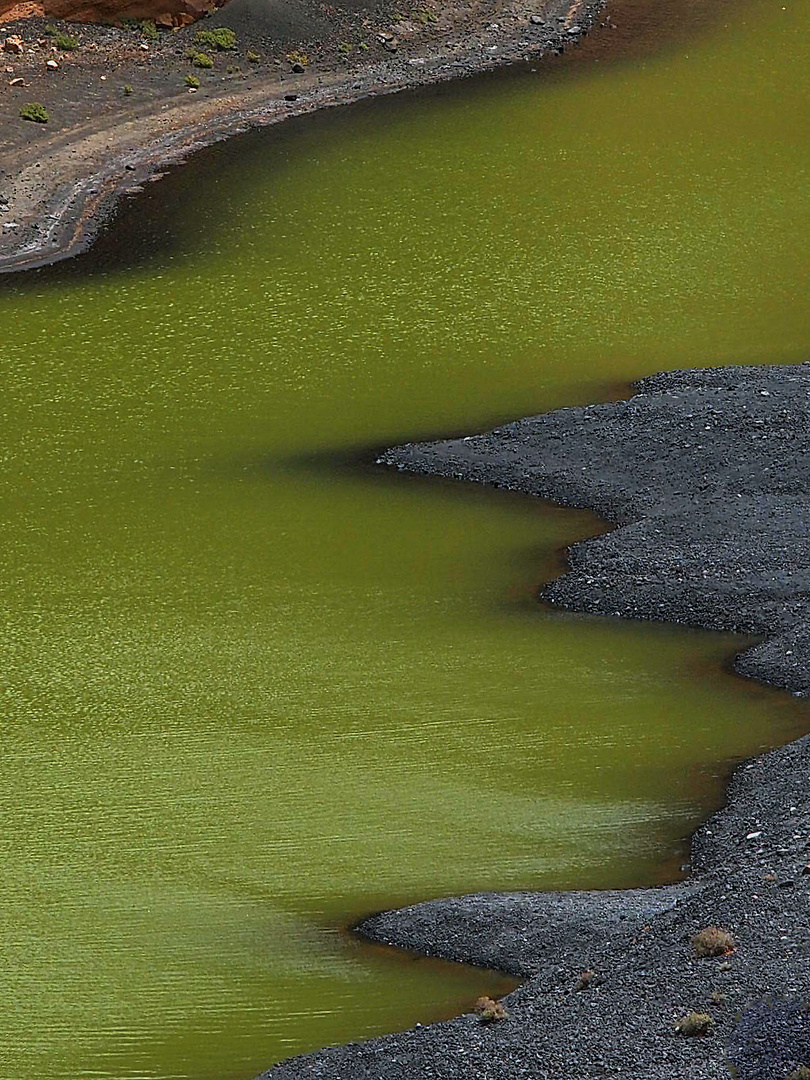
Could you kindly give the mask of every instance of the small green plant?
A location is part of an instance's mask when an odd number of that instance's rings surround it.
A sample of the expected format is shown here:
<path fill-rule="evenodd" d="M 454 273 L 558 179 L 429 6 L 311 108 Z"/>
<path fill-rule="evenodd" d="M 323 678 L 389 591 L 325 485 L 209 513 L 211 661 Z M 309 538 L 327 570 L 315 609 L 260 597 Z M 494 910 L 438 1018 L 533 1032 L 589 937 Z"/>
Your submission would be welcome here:
<path fill-rule="evenodd" d="M 291 64 L 299 64 L 305 67 L 309 65 L 310 59 L 307 53 L 299 50 L 294 50 L 286 54 L 287 61 Z"/>
<path fill-rule="evenodd" d="M 576 985 L 576 990 L 581 991 L 587 989 L 594 981 L 597 973 L 591 970 L 586 970 L 581 973 Z"/>
<path fill-rule="evenodd" d="M 250 50 L 246 53 L 246 58 L 248 62 L 255 64 L 260 62 L 261 58 L 260 54 L 254 51 Z"/>
<path fill-rule="evenodd" d="M 237 40 L 236 35 L 232 29 L 222 27 L 212 29 L 202 30 L 197 33 L 195 39 L 198 45 L 214 49 L 220 51 L 232 50 L 236 48 Z"/>
<path fill-rule="evenodd" d="M 810 1080 L 810 1067 L 803 1065 L 792 1071 L 786 1076 L 785 1080 Z"/>
<path fill-rule="evenodd" d="M 675 1029 L 678 1034 L 685 1036 L 698 1036 L 707 1034 L 714 1026 L 715 1022 L 709 1014 L 694 1012 L 688 1013 L 679 1020 L 675 1025 Z"/>
<path fill-rule="evenodd" d="M 711 1003 L 717 1006 L 723 1006 L 727 1001 L 727 995 L 719 990 L 714 990 L 710 996 Z M 809 1076 L 808 1080 L 810 1080 Z"/>
<path fill-rule="evenodd" d="M 199 78 L 189 73 L 185 78 L 185 85 L 190 88 L 195 89 L 199 89 L 201 84 Z"/>
<path fill-rule="evenodd" d="M 414 20 L 422 24 L 436 22 L 438 19 L 437 15 L 430 9 L 426 7 L 422 7 L 414 10 L 411 14 Z"/>
<path fill-rule="evenodd" d="M 58 31 L 55 25 L 51 24 L 46 24 L 44 31 L 44 35 L 52 37 L 57 35 Z"/>
<path fill-rule="evenodd" d="M 188 53 L 188 58 L 195 67 L 206 69 L 213 68 L 214 64 L 213 60 L 208 54 L 192 51 Z"/>
<path fill-rule="evenodd" d="M 231 75 L 240 73 L 240 68 L 236 65 L 229 65 L 226 70 L 227 74 Z"/>
<path fill-rule="evenodd" d="M 158 39 L 159 35 L 155 22 L 151 20 L 145 19 L 139 22 L 138 27 L 143 37 L 149 41 L 155 41 Z"/>
<path fill-rule="evenodd" d="M 344 55 L 348 56 L 353 51 L 354 47 L 351 42 L 343 41 L 338 42 L 338 52 Z"/>
<path fill-rule="evenodd" d="M 49 121 L 49 114 L 45 107 L 40 103 L 30 103 L 20 108 L 20 117 L 25 120 L 43 124 Z"/>
<path fill-rule="evenodd" d="M 123 93 L 128 96 L 134 92 L 132 86 L 127 84 L 123 86 Z"/>
<path fill-rule="evenodd" d="M 703 958 L 727 955 L 734 951 L 735 943 L 733 936 L 727 931 L 715 926 L 709 926 L 700 931 L 692 937 L 691 942 L 694 953 L 697 958 Z"/>
<path fill-rule="evenodd" d="M 500 1021 L 506 1019 L 508 1015 L 507 1011 L 501 1002 L 496 1001 L 487 996 L 483 996 L 477 1000 L 475 1007 L 475 1011 L 482 1023 L 486 1024 Z"/>
<path fill-rule="evenodd" d="M 54 38 L 57 48 L 64 51 L 73 51 L 79 48 L 80 43 L 79 43 L 78 39 L 72 36 L 60 33 L 57 33 Z"/>

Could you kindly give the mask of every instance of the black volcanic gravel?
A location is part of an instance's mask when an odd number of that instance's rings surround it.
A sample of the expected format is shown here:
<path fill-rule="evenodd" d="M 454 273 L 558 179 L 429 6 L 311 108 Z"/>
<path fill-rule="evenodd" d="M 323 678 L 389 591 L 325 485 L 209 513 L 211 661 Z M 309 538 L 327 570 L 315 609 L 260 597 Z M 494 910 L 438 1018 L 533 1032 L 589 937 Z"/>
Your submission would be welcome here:
<path fill-rule="evenodd" d="M 693 877 L 685 885 L 621 893 L 487 894 L 437 900 L 370 917 L 358 929 L 371 939 L 527 976 L 527 983 L 505 999 L 509 1018 L 485 1026 L 474 1015 L 288 1060 L 263 1075 L 268 1080 L 525 1080 L 583 1080 L 594 1077 L 700 1080 L 736 1075 L 739 1080 L 781 1080 L 810 1059 L 810 850 L 810 735 L 742 766 L 732 779 L 726 804 L 693 837 Z M 464 439 L 401 447 L 384 454 L 380 462 L 401 469 L 487 483 L 596 510 L 620 527 L 571 548 L 571 571 L 545 587 L 545 598 L 569 609 L 745 632 L 766 638 L 735 660 L 739 672 L 803 695 L 810 691 L 810 509 L 810 365 L 672 371 L 643 380 L 630 401 L 553 412 Z M 708 924 L 731 931 L 737 946 L 729 956 L 696 959 L 689 938 Z M 677 1035 L 676 1021 L 688 1011 L 711 1014 L 714 1024 L 706 1036 Z M 596 975 L 583 989 L 578 980 L 586 968 Z"/>

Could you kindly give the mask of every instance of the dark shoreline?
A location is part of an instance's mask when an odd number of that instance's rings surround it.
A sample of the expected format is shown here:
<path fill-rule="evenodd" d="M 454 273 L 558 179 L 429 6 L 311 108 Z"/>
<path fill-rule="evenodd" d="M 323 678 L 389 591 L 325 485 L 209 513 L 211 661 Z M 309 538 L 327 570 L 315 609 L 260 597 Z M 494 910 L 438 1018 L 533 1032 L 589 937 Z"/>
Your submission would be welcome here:
<path fill-rule="evenodd" d="M 287 1060 L 262 1075 L 269 1080 L 328 1077 L 332 1080 L 584 1080 L 591 1077 L 728 1079 L 733 1064 L 738 1080 L 782 1080 L 798 1066 L 810 1065 L 810 982 L 810 735 L 739 766 L 729 784 L 726 805 L 697 830 L 692 839 L 692 876 L 681 885 L 621 892 L 479 894 L 434 900 L 366 918 L 356 930 L 370 940 L 515 974 L 529 980 L 506 999 L 509 1019 L 485 1026 L 473 1015 Z M 595 511 L 617 526 L 611 531 L 574 545 L 569 552 L 571 570 L 547 585 L 542 598 L 570 610 L 629 618 L 653 619 L 758 636 L 764 640 L 735 657 L 733 671 L 803 697 L 810 693 L 810 471 L 810 365 L 710 369 L 664 373 L 642 380 L 630 400 L 541 414 L 473 437 L 400 447 L 383 454 L 380 463 L 406 471 L 488 484 Z M 729 957 L 695 959 L 689 938 L 708 924 L 733 932 L 738 947 Z M 691 1011 L 710 1014 L 715 1024 L 706 1036 L 685 1037 L 674 1032 L 677 1019 Z M 578 988 L 584 970 L 597 973 L 590 986 Z"/>

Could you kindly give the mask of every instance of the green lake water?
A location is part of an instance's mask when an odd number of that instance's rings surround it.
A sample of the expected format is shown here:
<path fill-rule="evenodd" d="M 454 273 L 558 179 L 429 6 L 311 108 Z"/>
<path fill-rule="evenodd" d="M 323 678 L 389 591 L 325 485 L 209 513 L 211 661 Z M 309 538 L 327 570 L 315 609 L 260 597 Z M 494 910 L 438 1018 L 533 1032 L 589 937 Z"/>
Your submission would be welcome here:
<path fill-rule="evenodd" d="M 508 984 L 495 976 L 360 945 L 343 929 L 366 911 L 443 894 L 483 889 L 613 887 L 674 879 L 691 829 L 719 802 L 730 762 L 808 729 L 806 705 L 723 672 L 740 639 L 672 627 L 572 616 L 536 604 L 536 586 L 562 568 L 562 547 L 603 527 L 594 517 L 490 491 L 393 475 L 370 468 L 374 445 L 474 429 L 543 409 L 624 394 L 630 378 L 672 366 L 807 359 L 809 7 L 804 0 L 750 0 L 723 8 L 698 31 L 624 60 L 592 39 L 574 63 L 514 72 L 308 118 L 207 151 L 127 205 L 94 254 L 52 271 L 0 283 L 3 520 L 0 571 L 3 714 L 0 766 L 0 1078 L 245 1080 L 287 1054 L 453 1014 Z"/>

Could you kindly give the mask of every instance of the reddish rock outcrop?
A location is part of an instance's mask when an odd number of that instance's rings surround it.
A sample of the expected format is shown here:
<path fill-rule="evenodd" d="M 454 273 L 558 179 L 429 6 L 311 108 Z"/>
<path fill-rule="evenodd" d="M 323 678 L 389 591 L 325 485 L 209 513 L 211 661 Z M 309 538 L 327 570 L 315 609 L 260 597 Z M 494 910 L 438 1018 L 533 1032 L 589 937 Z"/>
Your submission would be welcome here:
<path fill-rule="evenodd" d="M 9 22 L 15 19 L 38 16 L 82 22 L 118 22 L 127 18 L 148 18 L 165 27 L 185 25 L 220 6 L 222 1 L 208 0 L 0 0 L 0 18 Z"/>

